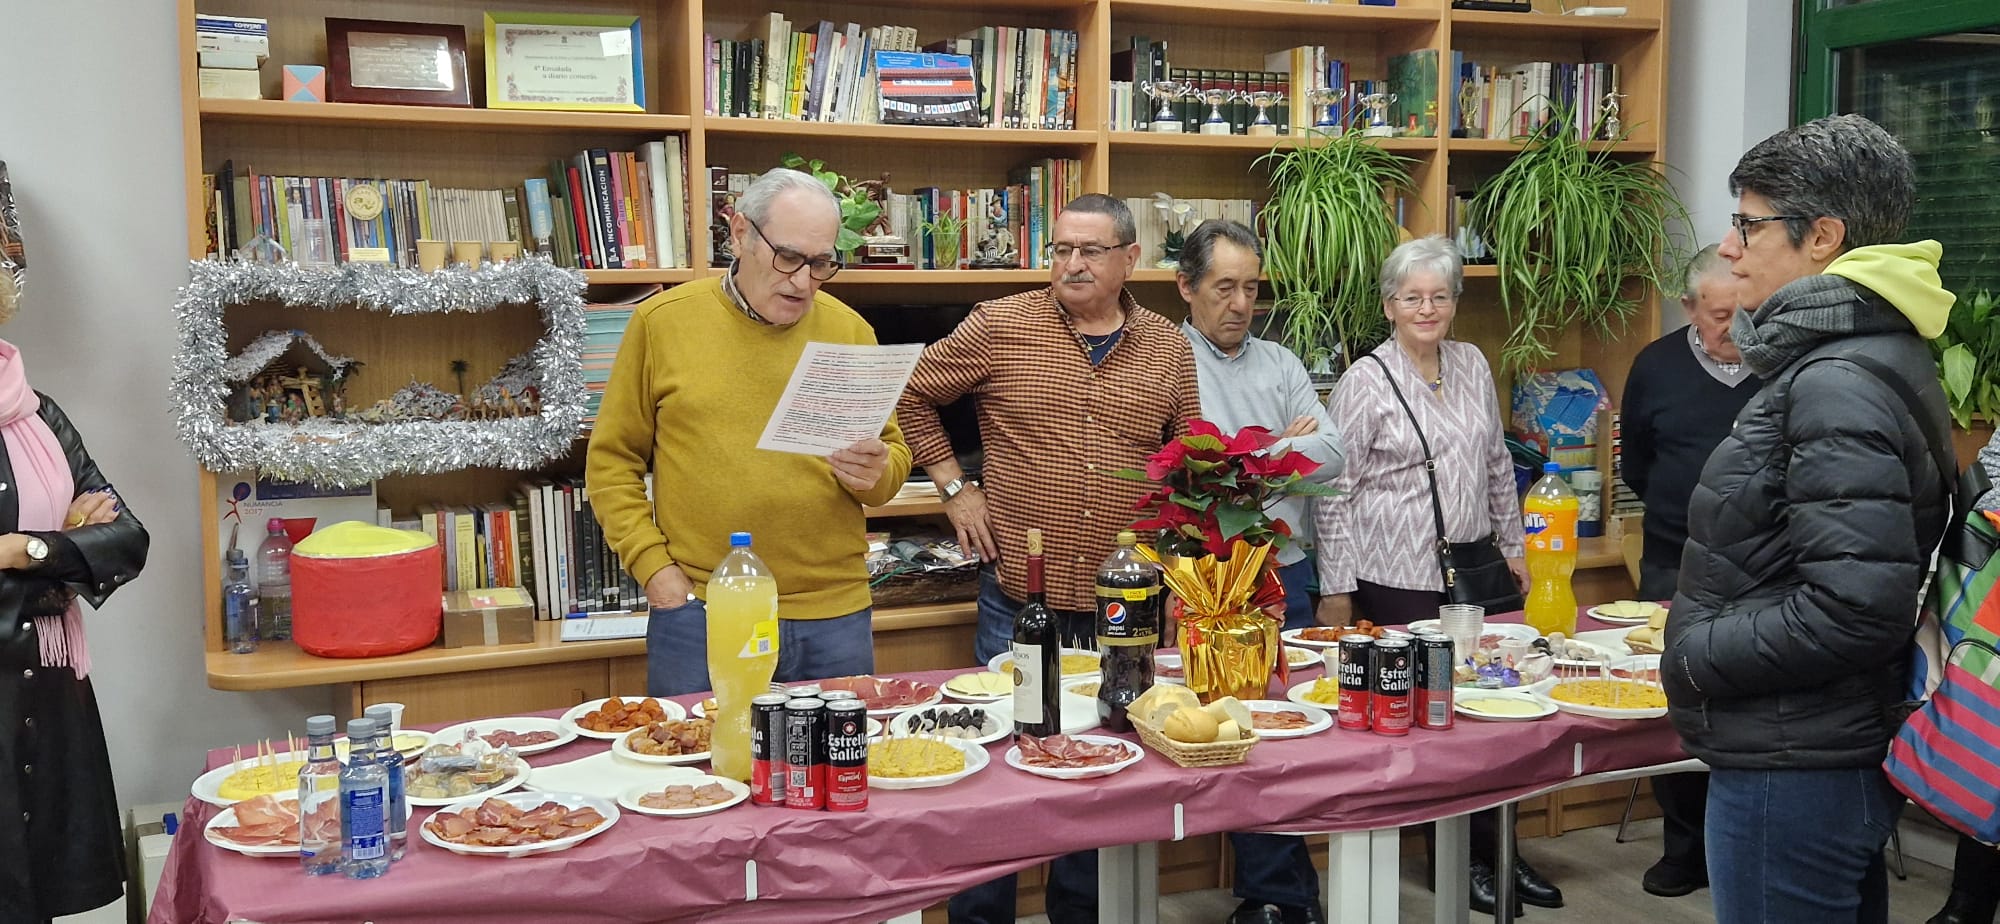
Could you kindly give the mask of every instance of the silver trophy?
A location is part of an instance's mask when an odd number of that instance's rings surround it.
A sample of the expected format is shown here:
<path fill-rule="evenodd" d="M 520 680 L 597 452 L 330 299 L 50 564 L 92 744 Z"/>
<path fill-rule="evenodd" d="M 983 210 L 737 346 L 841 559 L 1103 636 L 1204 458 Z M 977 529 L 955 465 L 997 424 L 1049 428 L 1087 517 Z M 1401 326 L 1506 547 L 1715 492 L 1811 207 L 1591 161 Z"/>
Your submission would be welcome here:
<path fill-rule="evenodd" d="M 1376 92 L 1363 96 L 1360 101 L 1369 112 L 1369 124 L 1363 135 L 1369 137 L 1395 137 L 1398 133 L 1397 129 L 1389 123 L 1387 113 L 1389 105 L 1393 104 L 1398 98 L 1396 94 Z"/>
<path fill-rule="evenodd" d="M 1621 101 L 1627 94 L 1617 93 L 1615 86 L 1612 91 L 1603 95 L 1600 106 L 1600 119 L 1602 139 L 1609 141 L 1618 141 L 1622 133 L 1621 110 Z"/>
<path fill-rule="evenodd" d="M 1174 103 L 1190 96 L 1192 88 L 1184 81 L 1165 80 L 1161 81 L 1149 81 L 1141 83 L 1141 90 L 1160 104 L 1150 124 L 1150 131 L 1162 133 L 1181 133 L 1184 129 L 1182 121 L 1172 108 Z"/>
<path fill-rule="evenodd" d="M 1277 126 L 1270 118 L 1267 111 L 1269 107 L 1283 105 L 1286 101 L 1285 94 L 1273 91 L 1256 91 L 1250 93 L 1245 97 L 1256 109 L 1256 116 L 1248 127 L 1247 134 L 1251 136 L 1271 137 L 1277 135 Z"/>
<path fill-rule="evenodd" d="M 1209 107 L 1208 113 L 1200 127 L 1200 132 L 1205 135 L 1229 135 L 1233 133 L 1233 127 L 1220 107 L 1235 100 L 1237 95 L 1233 90 L 1221 88 L 1209 88 L 1195 92 L 1196 97 L 1208 103 Z"/>
<path fill-rule="evenodd" d="M 1312 104 L 1314 116 L 1313 127 L 1320 129 L 1340 129 L 1340 101 L 1347 98 L 1347 87 L 1315 87 L 1306 91 L 1306 102 Z"/>

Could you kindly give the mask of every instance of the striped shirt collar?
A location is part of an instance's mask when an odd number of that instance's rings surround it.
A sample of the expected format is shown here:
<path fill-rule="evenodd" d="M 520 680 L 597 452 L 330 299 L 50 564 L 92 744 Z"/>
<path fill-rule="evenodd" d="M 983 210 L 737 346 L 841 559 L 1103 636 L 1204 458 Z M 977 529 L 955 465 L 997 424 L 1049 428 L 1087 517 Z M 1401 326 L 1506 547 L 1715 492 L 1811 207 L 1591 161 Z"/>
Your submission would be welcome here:
<path fill-rule="evenodd" d="M 1698 363 L 1714 378 L 1721 383 L 1732 387 L 1742 381 L 1743 366 L 1741 362 L 1723 362 L 1716 359 L 1708 352 L 1702 342 L 1699 332 L 1692 323 L 1687 326 L 1690 344 Z"/>
<path fill-rule="evenodd" d="M 749 319 L 759 324 L 770 326 L 779 326 L 762 316 L 743 297 L 734 280 L 740 261 L 733 259 L 722 281 L 722 287 L 730 302 Z"/>

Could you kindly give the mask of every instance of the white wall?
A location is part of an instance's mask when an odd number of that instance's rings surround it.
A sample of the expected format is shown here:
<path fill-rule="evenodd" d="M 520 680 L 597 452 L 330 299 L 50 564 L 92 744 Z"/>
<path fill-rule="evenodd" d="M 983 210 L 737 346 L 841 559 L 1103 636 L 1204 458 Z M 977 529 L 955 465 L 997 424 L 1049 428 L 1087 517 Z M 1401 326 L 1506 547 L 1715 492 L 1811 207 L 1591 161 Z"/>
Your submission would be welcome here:
<path fill-rule="evenodd" d="M 1698 247 L 1719 241 L 1735 208 L 1726 179 L 1740 156 L 1756 143 L 1791 124 L 1791 77 L 1795 0 L 1671 0 L 1667 103 L 1669 111 L 1666 156 L 1670 175 L 1692 218 L 1691 238 Z M 1661 314 L 1663 331 L 1685 325 L 1685 316 L 1671 303 Z"/>
<path fill-rule="evenodd" d="M 0 159 L 8 163 L 22 218 L 30 268 L 22 312 L 0 335 L 22 347 L 32 383 L 55 398 L 77 424 L 97 461 L 151 531 L 151 557 L 141 577 L 87 617 L 94 668 L 92 676 L 107 730 L 122 805 L 183 799 L 205 748 L 303 730 L 304 716 L 333 705 L 327 688 L 278 695 L 210 691 L 205 684 L 199 611 L 202 601 L 196 468 L 175 437 L 165 395 L 176 328 L 171 304 L 184 279 L 187 250 L 175 8 L 171 1 L 77 0 L 67 3 L 8 3 L 0 17 Z"/>
<path fill-rule="evenodd" d="M 206 688 L 200 639 L 201 568 L 195 467 L 176 440 L 164 395 L 175 332 L 171 301 L 187 273 L 174 3 L 74 0 L 68 3 L 9 3 L 0 30 L 0 157 L 10 165 L 27 232 L 31 271 L 24 313 L 0 333 L 23 347 L 35 385 L 56 396 L 82 429 L 97 459 L 153 532 L 152 557 L 142 578 L 89 618 L 98 692 L 124 804 L 178 799 L 198 768 L 203 748 L 302 730 L 304 715 L 332 707 L 326 689 L 267 694 L 224 693 Z M 1733 206 L 1726 194 L 1726 174 L 1747 147 L 1788 123 L 1791 0 L 1673 0 L 1668 160 L 1705 242 L 1717 239 Z M 76 64 L 78 23 L 89 23 L 85 66 Z"/>

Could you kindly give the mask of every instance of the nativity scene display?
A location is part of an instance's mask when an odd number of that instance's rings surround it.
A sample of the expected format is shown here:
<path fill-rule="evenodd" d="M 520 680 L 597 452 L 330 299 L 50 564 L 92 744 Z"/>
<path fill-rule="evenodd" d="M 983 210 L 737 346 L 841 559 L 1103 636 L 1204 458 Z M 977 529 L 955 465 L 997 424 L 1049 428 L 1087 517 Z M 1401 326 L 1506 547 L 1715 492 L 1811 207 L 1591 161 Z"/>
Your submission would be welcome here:
<path fill-rule="evenodd" d="M 466 388 L 469 365 L 465 360 L 440 361 L 440 371 L 453 375 L 457 393 L 415 378 L 392 395 L 364 407 L 351 407 L 346 387 L 364 364 L 353 358 L 333 353 L 308 333 L 298 330 L 266 331 L 224 364 L 222 378 L 229 391 L 227 419 L 234 425 L 295 425 L 311 420 L 363 425 L 426 421 L 497 420 L 537 416 L 541 411 L 541 377 L 531 353 L 510 358 L 494 377 L 470 391 Z"/>

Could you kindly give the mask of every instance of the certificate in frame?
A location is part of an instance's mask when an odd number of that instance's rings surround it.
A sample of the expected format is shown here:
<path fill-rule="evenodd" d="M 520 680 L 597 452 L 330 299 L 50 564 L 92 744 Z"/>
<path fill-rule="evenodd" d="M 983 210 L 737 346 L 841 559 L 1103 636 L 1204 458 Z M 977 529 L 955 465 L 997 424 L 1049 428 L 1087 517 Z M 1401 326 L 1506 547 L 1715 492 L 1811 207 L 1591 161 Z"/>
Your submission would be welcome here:
<path fill-rule="evenodd" d="M 645 91 L 640 20 L 637 16 L 491 12 L 484 14 L 487 109 L 505 109 L 645 112 Z"/>
<path fill-rule="evenodd" d="M 328 52 L 327 91 L 330 102 L 424 105 L 469 108 L 473 105 L 468 81 L 465 27 L 457 25 L 337 18 L 324 20 Z"/>

